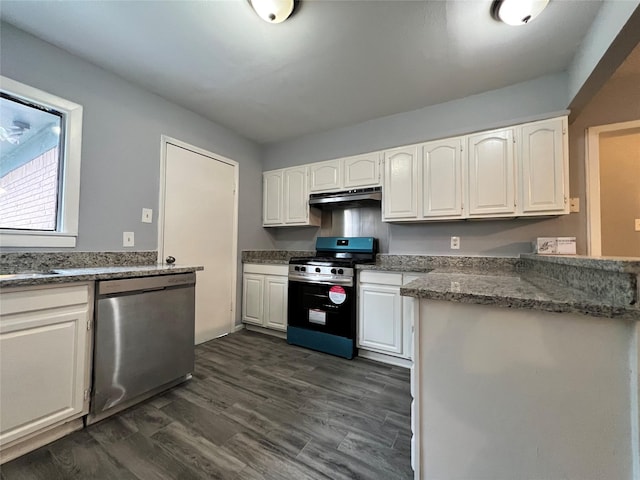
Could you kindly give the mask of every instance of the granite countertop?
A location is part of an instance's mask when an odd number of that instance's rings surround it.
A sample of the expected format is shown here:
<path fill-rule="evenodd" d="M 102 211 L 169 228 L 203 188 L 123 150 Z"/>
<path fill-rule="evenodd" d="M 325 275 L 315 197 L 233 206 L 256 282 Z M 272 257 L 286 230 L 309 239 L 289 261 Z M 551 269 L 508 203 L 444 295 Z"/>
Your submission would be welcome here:
<path fill-rule="evenodd" d="M 0 288 L 45 285 L 70 283 L 74 282 L 104 280 L 163 275 L 186 273 L 204 270 L 202 266 L 155 264 L 152 265 L 97 267 L 85 268 L 53 269 L 40 273 L 30 273 L 0 274 Z"/>
<path fill-rule="evenodd" d="M 243 250 L 241 254 L 242 263 L 267 264 L 288 264 L 290 259 L 293 257 L 310 257 L 314 255 L 316 251 L 300 250 Z"/>
<path fill-rule="evenodd" d="M 599 317 L 640 320 L 640 308 L 636 305 L 614 305 L 594 299 L 591 295 L 570 287 L 550 278 L 505 270 L 463 272 L 458 269 L 435 269 L 426 275 L 403 286 L 400 291 L 401 295 L 425 299 L 442 300 L 464 303 L 481 304 L 513 308 L 532 309 L 553 312 L 578 313 Z"/>
<path fill-rule="evenodd" d="M 374 264 L 359 264 L 355 267 L 360 271 L 366 270 L 409 273 L 426 273 L 423 277 L 402 287 L 400 294 L 413 297 L 516 308 L 578 313 L 599 317 L 618 318 L 640 321 L 637 276 L 640 272 L 640 260 L 631 258 L 573 256 L 522 254 L 518 257 L 446 256 L 399 254 L 378 254 Z M 244 251 L 243 263 L 287 263 L 291 256 L 310 256 L 314 252 L 302 251 Z"/>
<path fill-rule="evenodd" d="M 530 253 L 532 254 L 520 254 L 520 258 L 525 259 L 529 259 L 544 263 L 562 265 L 567 265 L 584 268 L 595 268 L 602 270 L 616 272 L 622 272 L 636 274 L 640 274 L 640 260 L 636 257 L 592 257 L 581 255 L 541 255 Z"/>

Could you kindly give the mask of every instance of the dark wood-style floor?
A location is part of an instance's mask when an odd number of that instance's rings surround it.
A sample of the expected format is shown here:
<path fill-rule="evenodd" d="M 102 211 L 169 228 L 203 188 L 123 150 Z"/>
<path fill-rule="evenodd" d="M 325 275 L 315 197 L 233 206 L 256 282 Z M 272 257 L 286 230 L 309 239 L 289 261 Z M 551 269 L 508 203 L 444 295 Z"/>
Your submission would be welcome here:
<path fill-rule="evenodd" d="M 288 345 L 284 340 L 251 332 L 241 331 L 196 347 L 196 368 L 192 380 L 148 401 L 1 466 L 1 479 L 119 479 L 213 479 L 236 480 L 279 479 L 294 480 L 317 479 L 409 479 L 414 476 L 410 466 L 410 398 L 409 371 L 358 358 L 351 361 Z"/>

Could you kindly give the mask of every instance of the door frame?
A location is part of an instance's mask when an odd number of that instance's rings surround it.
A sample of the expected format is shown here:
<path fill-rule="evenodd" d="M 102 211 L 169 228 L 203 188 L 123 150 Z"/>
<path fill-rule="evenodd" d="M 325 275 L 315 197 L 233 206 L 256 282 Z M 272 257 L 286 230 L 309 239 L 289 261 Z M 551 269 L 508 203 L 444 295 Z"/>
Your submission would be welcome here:
<path fill-rule="evenodd" d="M 601 235 L 600 174 L 599 143 L 601 133 L 605 133 L 640 128 L 640 119 L 631 121 L 602 125 L 587 128 L 585 136 L 585 155 L 586 193 L 587 251 L 587 255 L 592 256 L 602 256 Z"/>
<path fill-rule="evenodd" d="M 232 238 L 232 263 L 231 274 L 232 272 L 231 306 L 229 324 L 229 332 L 234 332 L 236 327 L 235 323 L 237 307 L 238 241 L 239 169 L 239 163 L 226 157 L 195 146 L 163 134 L 161 137 L 161 145 L 160 168 L 158 213 L 157 219 L 158 229 L 158 259 L 159 263 L 164 263 L 165 252 L 164 251 L 164 222 L 166 195 L 166 179 L 167 145 L 170 144 L 210 158 L 215 161 L 218 161 L 232 166 L 234 170 L 234 196 Z"/>

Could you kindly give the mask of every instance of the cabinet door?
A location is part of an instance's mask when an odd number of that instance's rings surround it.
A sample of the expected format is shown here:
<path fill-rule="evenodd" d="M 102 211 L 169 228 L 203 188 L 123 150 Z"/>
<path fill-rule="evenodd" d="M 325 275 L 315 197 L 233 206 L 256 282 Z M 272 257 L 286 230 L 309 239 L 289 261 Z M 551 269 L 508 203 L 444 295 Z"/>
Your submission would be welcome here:
<path fill-rule="evenodd" d="M 380 184 L 380 173 L 379 169 L 380 161 L 380 151 L 374 153 L 345 158 L 343 161 L 344 171 L 344 188 L 350 188 L 376 186 Z"/>
<path fill-rule="evenodd" d="M 6 444 L 46 427 L 82 414 L 84 407 L 85 376 L 87 371 L 88 309 L 87 304 L 13 315 L 2 318 L 2 328 L 0 332 L 0 435 L 0 444 Z"/>
<path fill-rule="evenodd" d="M 422 146 L 422 158 L 420 162 L 420 172 L 422 199 L 422 216 L 426 218 L 433 217 L 454 217 L 462 215 L 462 152 L 463 138 L 455 138 L 446 140 L 427 143 Z"/>
<path fill-rule="evenodd" d="M 307 223 L 309 210 L 307 188 L 307 166 L 300 168 L 293 168 L 284 170 L 283 176 L 284 186 L 284 222 L 288 224 L 303 224 Z"/>
<path fill-rule="evenodd" d="M 263 326 L 264 285 L 264 275 L 249 274 L 245 273 L 243 276 L 242 321 L 244 322 Z"/>
<path fill-rule="evenodd" d="M 282 224 L 284 220 L 283 211 L 283 176 L 282 171 L 276 171 L 272 172 L 265 172 L 263 175 L 263 225 L 273 225 Z"/>
<path fill-rule="evenodd" d="M 384 220 L 395 219 L 417 219 L 417 202 L 418 176 L 417 172 L 418 158 L 418 146 L 413 146 L 384 152 L 384 169 L 383 210 Z"/>
<path fill-rule="evenodd" d="M 402 320 L 401 299 L 398 287 L 375 285 L 361 285 L 359 292 L 359 343 L 360 347 L 398 356 L 402 353 Z"/>
<path fill-rule="evenodd" d="M 317 192 L 340 189 L 342 185 L 341 170 L 341 160 L 332 160 L 332 161 L 316 163 L 309 165 L 309 172 L 310 179 L 309 190 L 311 192 Z"/>
<path fill-rule="evenodd" d="M 468 152 L 468 170 L 469 216 L 505 216 L 509 214 L 515 214 L 515 176 L 513 129 L 509 128 L 470 136 Z"/>
<path fill-rule="evenodd" d="M 403 341 L 403 357 L 409 359 L 413 359 L 413 353 L 415 324 L 417 318 L 419 299 L 412 297 L 404 297 L 403 295 L 402 300 Z M 412 273 L 410 274 L 403 274 L 403 280 L 402 284 L 405 285 L 417 279 L 422 278 L 427 274 L 425 273 Z"/>
<path fill-rule="evenodd" d="M 568 164 L 566 141 L 566 118 L 558 118 L 550 120 L 523 125 L 521 129 L 521 148 L 520 152 L 521 168 L 521 186 L 522 198 L 521 204 L 522 212 L 563 212 L 567 205 L 566 176 L 565 169 Z"/>
<path fill-rule="evenodd" d="M 286 331 L 287 325 L 287 296 L 288 282 L 287 277 L 273 276 L 266 276 L 264 283 L 265 293 L 264 298 L 265 302 L 264 307 L 264 326 L 270 328 Z"/>

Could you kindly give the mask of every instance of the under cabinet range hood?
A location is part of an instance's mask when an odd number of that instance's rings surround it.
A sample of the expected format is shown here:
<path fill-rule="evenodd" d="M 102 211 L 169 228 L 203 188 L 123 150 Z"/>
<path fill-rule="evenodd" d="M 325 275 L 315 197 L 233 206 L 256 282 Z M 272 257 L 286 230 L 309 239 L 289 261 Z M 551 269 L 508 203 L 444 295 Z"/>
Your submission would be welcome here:
<path fill-rule="evenodd" d="M 369 187 L 371 188 L 354 189 L 345 191 L 311 194 L 309 200 L 309 205 L 318 208 L 340 208 L 369 206 L 373 205 L 380 206 L 382 197 L 381 192 L 381 187 Z"/>

